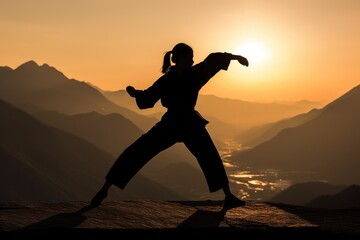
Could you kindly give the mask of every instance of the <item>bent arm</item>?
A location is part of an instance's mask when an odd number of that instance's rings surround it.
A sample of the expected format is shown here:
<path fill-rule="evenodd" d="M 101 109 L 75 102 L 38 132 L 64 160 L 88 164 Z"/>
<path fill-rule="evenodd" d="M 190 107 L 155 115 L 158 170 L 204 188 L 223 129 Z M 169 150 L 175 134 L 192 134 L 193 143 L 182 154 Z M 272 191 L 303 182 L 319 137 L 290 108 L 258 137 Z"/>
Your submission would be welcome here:
<path fill-rule="evenodd" d="M 143 109 L 152 108 L 159 99 L 156 95 L 152 94 L 152 92 L 147 90 L 138 90 L 131 86 L 128 86 L 126 90 L 130 96 L 135 98 L 136 103 L 139 108 L 139 109 Z"/>
<path fill-rule="evenodd" d="M 147 89 L 143 90 L 138 90 L 136 89 L 132 86 L 128 86 L 126 89 L 128 93 L 130 96 L 135 98 L 137 106 L 140 108 L 138 109 L 143 109 L 152 108 L 159 99 L 160 99 L 161 95 L 161 85 L 159 80 L 156 82 L 151 86 Z"/>

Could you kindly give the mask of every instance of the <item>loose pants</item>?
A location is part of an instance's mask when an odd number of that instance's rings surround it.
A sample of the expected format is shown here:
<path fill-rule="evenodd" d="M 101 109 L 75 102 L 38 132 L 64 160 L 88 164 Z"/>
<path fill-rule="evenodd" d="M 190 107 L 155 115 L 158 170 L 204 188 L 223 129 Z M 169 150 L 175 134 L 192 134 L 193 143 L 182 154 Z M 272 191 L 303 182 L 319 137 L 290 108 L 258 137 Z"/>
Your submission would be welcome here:
<path fill-rule="evenodd" d="M 164 150 L 179 142 L 183 142 L 188 149 L 196 158 L 205 176 L 208 186 L 210 192 L 214 192 L 219 190 L 229 183 L 224 166 L 220 156 L 205 126 L 195 125 L 185 127 L 171 126 L 164 124 L 160 121 L 146 133 L 139 138 L 121 153 L 111 168 L 106 176 L 106 179 L 119 188 L 124 189 L 128 183 L 141 168 L 150 160 L 159 153 Z"/>

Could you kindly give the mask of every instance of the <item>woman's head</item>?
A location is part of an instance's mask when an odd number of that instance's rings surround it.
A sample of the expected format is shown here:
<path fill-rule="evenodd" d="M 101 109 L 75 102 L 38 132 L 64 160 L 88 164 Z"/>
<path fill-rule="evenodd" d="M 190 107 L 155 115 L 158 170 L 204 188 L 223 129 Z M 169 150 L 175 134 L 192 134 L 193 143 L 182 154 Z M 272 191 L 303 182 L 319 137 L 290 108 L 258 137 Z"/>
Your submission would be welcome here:
<path fill-rule="evenodd" d="M 175 63 L 176 64 L 184 64 L 189 65 L 190 68 L 193 63 L 193 59 L 192 61 L 193 55 L 193 51 L 191 47 L 184 43 L 179 43 L 170 51 L 166 52 L 163 63 L 162 72 L 164 73 L 168 72 L 171 66 L 171 61 Z"/>

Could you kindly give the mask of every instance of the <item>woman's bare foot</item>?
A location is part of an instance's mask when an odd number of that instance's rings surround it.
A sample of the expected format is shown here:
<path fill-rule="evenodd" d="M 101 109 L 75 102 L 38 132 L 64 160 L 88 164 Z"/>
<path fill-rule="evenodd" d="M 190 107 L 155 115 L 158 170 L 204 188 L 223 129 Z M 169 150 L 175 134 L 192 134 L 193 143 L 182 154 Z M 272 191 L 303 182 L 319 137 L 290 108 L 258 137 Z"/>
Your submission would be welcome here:
<path fill-rule="evenodd" d="M 231 208 L 238 207 L 246 205 L 246 202 L 242 200 L 241 200 L 234 195 L 232 194 L 225 196 L 224 204 L 224 208 Z"/>

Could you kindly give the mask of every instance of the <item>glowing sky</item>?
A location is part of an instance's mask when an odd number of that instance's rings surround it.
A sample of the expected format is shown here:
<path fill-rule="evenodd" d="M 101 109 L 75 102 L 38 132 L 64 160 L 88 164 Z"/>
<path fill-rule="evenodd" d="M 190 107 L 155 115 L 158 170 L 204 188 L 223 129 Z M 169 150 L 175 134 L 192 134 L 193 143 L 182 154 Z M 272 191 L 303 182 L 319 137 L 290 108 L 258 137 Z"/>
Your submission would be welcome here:
<path fill-rule="evenodd" d="M 360 83 L 360 1 L 354 0 L 202 0 L 163 1 L 151 0 L 0 0 L 0 28 L 1 32 L 0 57 L 0 65 L 15 68 L 26 61 L 33 60 L 40 64 L 46 63 L 62 71 L 67 77 L 89 82 L 105 90 L 114 90 L 123 89 L 129 84 L 141 89 L 150 86 L 160 75 L 163 54 L 179 42 L 184 42 L 193 47 L 195 64 L 205 58 L 209 53 L 217 51 L 239 53 L 250 59 L 249 69 L 233 62 L 228 71 L 219 73 L 202 89 L 202 94 L 214 94 L 219 96 L 254 101 L 297 100 L 305 99 L 314 100 L 333 100 Z"/>

